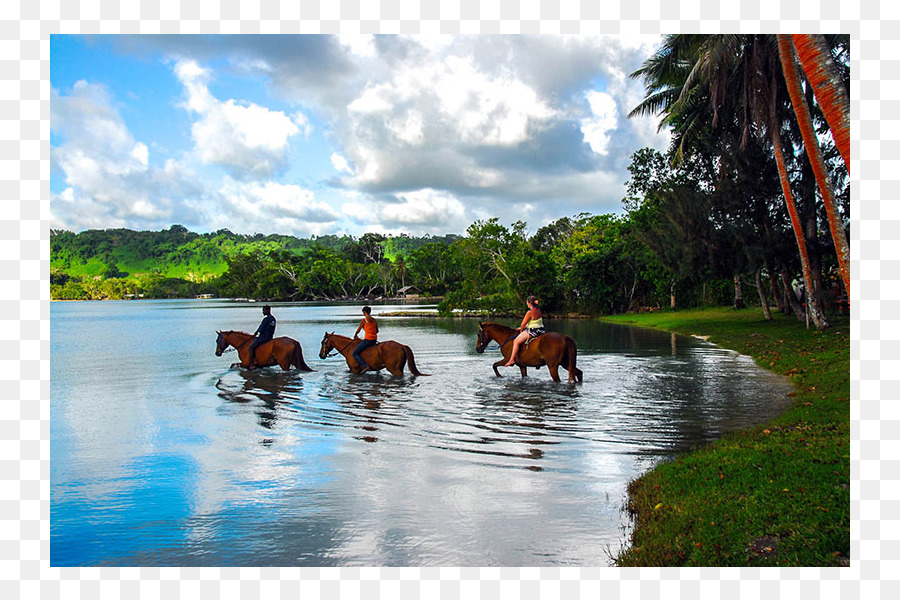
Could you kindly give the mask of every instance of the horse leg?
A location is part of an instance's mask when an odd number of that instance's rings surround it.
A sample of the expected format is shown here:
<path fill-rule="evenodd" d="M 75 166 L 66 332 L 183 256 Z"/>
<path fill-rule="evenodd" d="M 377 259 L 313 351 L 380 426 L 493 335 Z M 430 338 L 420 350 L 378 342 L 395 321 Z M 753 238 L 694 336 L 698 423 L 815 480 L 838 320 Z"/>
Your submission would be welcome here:
<path fill-rule="evenodd" d="M 389 366 L 384 367 L 393 375 L 398 377 L 402 377 L 404 373 L 402 364 L 399 365 L 393 364 Z"/>
<path fill-rule="evenodd" d="M 289 370 L 291 366 L 293 357 L 293 350 L 292 346 L 287 348 L 282 348 L 279 354 L 278 359 L 278 363 L 282 370 L 285 371 Z"/>
<path fill-rule="evenodd" d="M 519 365 L 521 376 L 522 378 L 527 377 L 527 369 L 525 366 Z"/>
<path fill-rule="evenodd" d="M 498 369 L 498 366 L 502 366 L 506 364 L 507 358 L 505 357 L 500 360 L 494 363 L 493 363 L 492 367 L 494 371 L 496 376 L 500 377 L 502 376 Z"/>
<path fill-rule="evenodd" d="M 548 369 L 552 378 L 556 382 L 560 382 L 561 380 L 558 373 L 559 365 L 554 363 L 547 363 Z"/>
<path fill-rule="evenodd" d="M 381 351 L 382 357 L 384 361 L 384 366 L 394 377 L 403 377 L 403 369 L 406 365 L 406 354 L 401 346 L 397 348 L 397 353 L 392 356 L 384 356 L 384 347 Z"/>

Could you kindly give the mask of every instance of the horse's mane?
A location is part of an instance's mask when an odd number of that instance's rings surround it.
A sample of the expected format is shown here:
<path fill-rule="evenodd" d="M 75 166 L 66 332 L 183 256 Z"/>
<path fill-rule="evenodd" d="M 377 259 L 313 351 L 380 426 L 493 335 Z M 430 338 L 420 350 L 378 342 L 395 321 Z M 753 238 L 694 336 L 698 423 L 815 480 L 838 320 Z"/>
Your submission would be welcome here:
<path fill-rule="evenodd" d="M 224 331 L 221 333 L 226 334 L 239 334 L 244 336 L 253 337 L 253 334 L 247 333 L 247 332 L 232 330 L 228 330 L 230 331 Z"/>
<path fill-rule="evenodd" d="M 251 339 L 255 337 L 254 334 L 250 334 L 242 331 L 228 330 L 230 331 L 223 331 L 219 333 L 222 335 L 236 335 L 241 336 L 245 339 L 241 342 L 238 342 L 241 346 Z M 235 345 L 236 349 L 238 347 Z"/>
<path fill-rule="evenodd" d="M 481 324 L 482 328 L 489 326 L 492 326 L 504 330 L 514 331 L 516 329 L 500 323 L 492 322 L 486 322 Z"/>

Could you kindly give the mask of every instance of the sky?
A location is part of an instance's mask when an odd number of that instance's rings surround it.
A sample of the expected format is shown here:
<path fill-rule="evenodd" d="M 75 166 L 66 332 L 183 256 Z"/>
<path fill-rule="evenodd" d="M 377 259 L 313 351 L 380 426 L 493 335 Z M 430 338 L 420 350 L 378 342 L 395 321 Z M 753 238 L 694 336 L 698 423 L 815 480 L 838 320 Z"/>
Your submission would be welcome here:
<path fill-rule="evenodd" d="M 531 232 L 557 219 L 581 214 L 621 213 L 631 155 L 643 146 L 666 150 L 670 139 L 655 117 L 629 119 L 627 115 L 645 96 L 642 81 L 628 77 L 657 49 L 660 37 L 515 35 L 425 36 L 236 35 L 108 36 L 51 35 L 51 228 L 73 231 L 114 228 L 159 231 L 177 223 L 195 232 L 275 233 L 304 237 L 367 233 L 426 235 L 463 234 L 474 221 L 498 217 L 501 223 L 526 222 Z"/>

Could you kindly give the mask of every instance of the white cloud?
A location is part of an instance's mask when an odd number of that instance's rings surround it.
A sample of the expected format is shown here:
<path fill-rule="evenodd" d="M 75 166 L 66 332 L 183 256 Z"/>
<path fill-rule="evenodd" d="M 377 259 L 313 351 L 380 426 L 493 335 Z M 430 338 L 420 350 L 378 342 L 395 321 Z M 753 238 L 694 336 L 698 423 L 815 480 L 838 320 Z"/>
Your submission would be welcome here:
<path fill-rule="evenodd" d="M 54 89 L 51 93 L 51 129 L 63 140 L 51 149 L 53 166 L 61 172 L 67 187 L 51 198 L 52 219 L 56 227 L 72 229 L 116 227 L 126 226 L 134 220 L 164 224 L 173 214 L 167 198 L 181 192 L 186 186 L 173 174 L 150 167 L 148 146 L 144 142 L 136 141 L 116 108 L 107 88 L 100 84 L 78 81 L 67 96 Z"/>
<path fill-rule="evenodd" d="M 348 105 L 348 110 L 352 113 L 358 113 L 367 114 L 390 111 L 394 104 L 388 99 L 395 91 L 390 85 L 377 85 L 364 90 L 360 96 Z"/>
<path fill-rule="evenodd" d="M 340 215 L 329 204 L 316 200 L 314 193 L 296 185 L 271 182 L 244 182 L 226 178 L 225 182 L 215 195 L 197 203 L 198 208 L 206 213 L 206 217 L 215 224 L 211 229 L 226 228 L 237 231 L 290 234 L 304 236 L 324 234 L 333 230 Z"/>
<path fill-rule="evenodd" d="M 69 96 L 61 96 L 55 88 L 51 94 L 51 128 L 66 138 L 67 142 L 54 149 L 54 159 L 65 172 L 68 183 L 99 191 L 103 186 L 104 180 L 111 176 L 119 176 L 144 171 L 147 167 L 149 153 L 145 144 L 135 141 L 121 117 L 113 107 L 111 98 L 106 87 L 82 80 L 75 83 Z"/>
<path fill-rule="evenodd" d="M 137 159 L 140 164 L 147 166 L 149 159 L 149 151 L 146 145 L 142 143 L 137 143 L 132 150 L 131 155 L 133 158 Z"/>
<path fill-rule="evenodd" d="M 388 204 L 383 207 L 380 214 L 382 222 L 393 224 L 415 225 L 417 226 L 451 222 L 461 220 L 464 216 L 465 209 L 461 202 L 449 193 L 428 189 L 396 194 L 402 202 L 395 204 Z"/>
<path fill-rule="evenodd" d="M 376 231 L 382 233 L 407 233 L 420 234 L 437 232 L 463 232 L 470 223 L 470 219 L 462 202 L 452 194 L 434 189 L 422 189 L 414 191 L 399 193 L 389 200 L 381 200 L 354 194 L 351 199 L 343 204 L 341 210 L 348 219 L 364 227 L 364 231 Z"/>
<path fill-rule="evenodd" d="M 586 94 L 591 110 L 591 117 L 581 120 L 581 129 L 585 140 L 590 146 L 593 152 L 603 155 L 607 154 L 611 132 L 617 127 L 618 119 L 618 112 L 615 101 L 609 94 L 592 90 Z"/>
<path fill-rule="evenodd" d="M 649 56 L 658 36 L 635 41 L 624 37 L 556 36 L 475 36 L 286 36 L 275 43 L 267 36 L 122 38 L 133 52 L 152 51 L 154 59 L 165 60 L 182 87 L 181 109 L 194 120 L 187 149 L 173 154 L 171 140 L 135 139 L 104 87 L 80 81 L 64 99 L 54 89 L 51 105 L 54 139 L 52 176 L 62 172 L 65 180 L 53 189 L 71 188 L 52 199 L 54 214 L 61 221 L 154 227 L 161 218 L 207 230 L 308 232 L 367 231 L 463 232 L 472 219 L 494 216 L 544 220 L 586 210 L 595 213 L 620 211 L 629 155 L 642 146 L 666 147 L 669 135 L 656 133 L 656 118 L 626 118 L 627 112 L 643 99 L 643 82 L 627 77 Z M 220 97 L 212 64 L 227 64 L 229 91 L 244 82 L 257 87 L 245 96 Z M 338 212 L 328 206 L 331 197 L 357 192 Z M 280 111 L 261 99 L 277 93 Z M 304 160 L 292 164 L 302 139 Z M 115 88 L 123 99 L 130 90 Z M 338 189 L 319 191 L 330 183 Z"/>
<path fill-rule="evenodd" d="M 259 183 L 254 182 L 246 183 L 228 180 L 220 191 L 223 197 L 227 200 L 243 214 L 264 217 L 270 216 L 279 217 L 294 217 L 319 222 L 327 222 L 335 220 L 337 214 L 328 204 L 315 201 L 314 193 L 298 186 L 281 184 L 273 182 Z"/>
<path fill-rule="evenodd" d="M 291 116 L 291 119 L 303 134 L 304 138 L 308 138 L 312 131 L 312 125 L 309 120 L 308 117 L 301 112 L 298 111 Z"/>
<path fill-rule="evenodd" d="M 410 110 L 405 114 L 388 122 L 387 126 L 396 139 L 411 145 L 418 145 L 424 142 L 424 125 L 423 118 L 420 112 L 416 110 Z"/>
<path fill-rule="evenodd" d="M 511 74 L 493 78 L 477 70 L 472 59 L 453 56 L 447 59 L 434 85 L 434 90 L 440 102 L 440 108 L 456 127 L 457 131 L 464 140 L 471 143 L 494 145 L 512 145 L 527 140 L 529 132 L 529 124 L 542 122 L 553 116 L 554 111 L 540 99 L 534 90 Z"/>
<path fill-rule="evenodd" d="M 339 37 L 340 44 L 349 49 L 351 53 L 359 57 L 370 58 L 376 55 L 374 36 L 370 34 L 340 34 Z"/>
<path fill-rule="evenodd" d="M 280 111 L 276 111 L 251 103 L 239 103 L 232 99 L 220 102 L 208 90 L 209 72 L 193 61 L 178 61 L 175 67 L 175 73 L 185 87 L 188 96 L 185 108 L 199 115 L 199 120 L 192 125 L 192 134 L 197 154 L 203 162 L 220 166 L 239 179 L 259 179 L 271 177 L 286 166 L 286 155 L 291 137 L 297 135 L 305 122 L 305 118 L 298 124 L 298 113 L 291 118 Z"/>
<path fill-rule="evenodd" d="M 345 172 L 351 174 L 355 173 L 353 169 L 349 164 L 345 157 L 337 153 L 333 153 L 331 156 L 331 162 L 334 168 L 339 172 Z"/>
<path fill-rule="evenodd" d="M 454 42 L 455 36 L 447 34 L 416 34 L 414 35 L 404 36 L 425 48 L 431 53 L 435 54 L 447 48 Z"/>

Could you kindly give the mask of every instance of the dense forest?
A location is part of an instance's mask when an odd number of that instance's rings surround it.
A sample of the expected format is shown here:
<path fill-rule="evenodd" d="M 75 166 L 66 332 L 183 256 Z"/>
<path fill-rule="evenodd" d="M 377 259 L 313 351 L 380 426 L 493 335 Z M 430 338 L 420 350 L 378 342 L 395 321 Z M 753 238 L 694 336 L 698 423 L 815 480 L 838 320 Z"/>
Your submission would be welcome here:
<path fill-rule="evenodd" d="M 472 223 L 465 234 L 434 237 L 366 235 L 303 239 L 279 235 L 239 235 L 226 230 L 198 235 L 177 224 L 161 232 L 118 230 L 51 233 L 51 298 L 58 299 L 175 298 L 202 294 L 273 300 L 313 300 L 394 297 L 403 287 L 414 286 L 421 295 L 440 297 L 440 311 L 520 312 L 525 296 L 535 294 L 550 313 L 606 314 L 657 308 L 721 304 L 784 311 L 823 328 L 849 286 L 848 237 L 850 190 L 845 144 L 849 125 L 833 117 L 818 85 L 846 94 L 849 89 L 849 38 L 845 36 L 716 36 L 672 35 L 633 77 L 644 79 L 647 95 L 631 114 L 656 114 L 673 133 L 671 146 L 665 154 L 646 147 L 633 153 L 622 214 L 564 216 L 535 230 L 522 221 L 504 225 L 497 218 Z M 828 65 L 825 85 L 804 71 L 809 64 Z"/>

